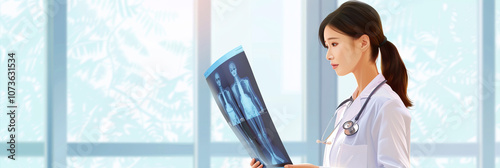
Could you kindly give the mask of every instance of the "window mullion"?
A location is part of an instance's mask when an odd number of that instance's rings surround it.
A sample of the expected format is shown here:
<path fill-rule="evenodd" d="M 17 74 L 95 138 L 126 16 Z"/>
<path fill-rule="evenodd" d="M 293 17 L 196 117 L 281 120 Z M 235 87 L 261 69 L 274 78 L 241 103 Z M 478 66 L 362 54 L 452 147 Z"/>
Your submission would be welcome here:
<path fill-rule="evenodd" d="M 495 0 L 481 0 L 479 6 L 480 10 L 479 17 L 479 38 L 480 36 L 479 45 L 479 93 L 478 134 L 479 153 L 478 157 L 478 167 L 494 167 L 495 163 L 495 84 L 495 18 Z"/>
<path fill-rule="evenodd" d="M 195 51 L 194 94 L 194 106 L 195 104 L 194 113 L 194 168 L 198 168 L 207 167 L 210 163 L 210 122 L 211 114 L 209 89 L 205 81 L 206 81 L 203 75 L 204 71 L 209 68 L 210 64 L 211 42 L 211 0 L 195 0 L 194 7 L 195 26 L 194 30 L 195 44 Z"/>
<path fill-rule="evenodd" d="M 46 120 L 47 128 L 46 143 L 45 147 L 46 155 L 46 166 L 50 168 L 55 167 L 66 167 L 67 143 L 67 128 L 66 130 L 67 112 L 67 63 L 66 59 L 67 49 L 67 31 L 66 27 L 67 17 L 67 4 L 66 0 L 48 0 L 47 12 L 48 17 L 47 40 L 47 71 L 47 116 Z"/>

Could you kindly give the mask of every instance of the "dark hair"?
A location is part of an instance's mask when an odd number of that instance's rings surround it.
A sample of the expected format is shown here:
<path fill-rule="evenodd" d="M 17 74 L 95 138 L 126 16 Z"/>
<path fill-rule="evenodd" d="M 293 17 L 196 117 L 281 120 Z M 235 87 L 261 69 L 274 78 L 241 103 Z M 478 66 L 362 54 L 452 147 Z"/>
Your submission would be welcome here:
<path fill-rule="evenodd" d="M 380 17 L 375 9 L 366 3 L 355 1 L 349 1 L 344 3 L 338 8 L 327 16 L 322 22 L 319 29 L 319 37 L 323 46 L 326 47 L 324 36 L 324 29 L 328 26 L 340 32 L 356 39 L 365 34 L 369 36 L 371 47 L 371 60 L 376 61 L 378 54 L 378 50 L 380 47 L 381 57 L 381 67 L 383 76 L 386 78 L 388 84 L 399 96 L 407 108 L 413 106 L 407 95 L 408 78 L 407 71 L 397 49 L 394 44 L 389 41 L 387 41 L 382 28 Z"/>

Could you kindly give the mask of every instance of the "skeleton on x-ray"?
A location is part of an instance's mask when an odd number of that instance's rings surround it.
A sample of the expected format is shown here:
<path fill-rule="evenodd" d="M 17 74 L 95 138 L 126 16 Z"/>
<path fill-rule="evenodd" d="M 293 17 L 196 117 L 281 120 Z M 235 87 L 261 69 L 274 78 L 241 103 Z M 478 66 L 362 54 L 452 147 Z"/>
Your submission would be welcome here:
<path fill-rule="evenodd" d="M 252 131 L 249 127 L 248 123 L 245 123 L 245 119 L 238 107 L 231 92 L 227 88 L 223 88 L 221 80 L 219 73 L 216 72 L 214 75 L 215 80 L 219 89 L 218 98 L 227 115 L 230 124 L 234 126 L 245 136 L 245 140 L 249 146 L 259 151 L 253 154 L 257 157 L 261 158 L 265 158 L 260 155 L 262 151 L 261 145 L 257 143 L 257 139 L 254 135 L 254 131 Z"/>
<path fill-rule="evenodd" d="M 237 69 L 235 63 L 230 61 L 229 66 L 230 72 L 234 78 L 234 82 L 231 87 L 233 93 L 238 104 L 250 126 L 255 132 L 258 136 L 259 141 L 269 153 L 272 159 L 273 164 L 279 163 L 275 160 L 282 162 L 284 161 L 275 153 L 271 142 L 266 134 L 266 132 L 262 118 L 260 114 L 265 112 L 261 102 L 253 90 L 247 77 L 240 78 L 237 73 Z"/>

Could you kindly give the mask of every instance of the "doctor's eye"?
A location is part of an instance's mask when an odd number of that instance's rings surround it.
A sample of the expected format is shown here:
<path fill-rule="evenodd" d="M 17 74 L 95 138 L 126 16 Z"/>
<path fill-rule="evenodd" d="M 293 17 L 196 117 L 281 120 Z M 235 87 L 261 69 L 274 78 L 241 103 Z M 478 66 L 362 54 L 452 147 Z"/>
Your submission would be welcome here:
<path fill-rule="evenodd" d="M 337 44 L 339 43 L 333 43 L 330 45 L 335 46 L 339 45 Z"/>

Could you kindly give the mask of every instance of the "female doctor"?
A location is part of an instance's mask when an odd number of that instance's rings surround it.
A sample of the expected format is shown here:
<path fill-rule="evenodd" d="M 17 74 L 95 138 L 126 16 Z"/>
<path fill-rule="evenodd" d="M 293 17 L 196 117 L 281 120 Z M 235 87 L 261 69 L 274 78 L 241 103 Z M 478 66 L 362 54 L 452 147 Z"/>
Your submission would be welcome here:
<path fill-rule="evenodd" d="M 408 99 L 407 90 L 408 78 L 405 66 L 394 44 L 387 40 L 383 32 L 380 17 L 374 8 L 362 2 L 354 1 L 348 1 L 326 17 L 320 25 L 319 36 L 324 47 L 328 49 L 326 57 L 338 75 L 343 76 L 353 72 L 358 85 L 351 97 L 341 103 L 334 114 L 335 120 L 331 120 L 329 124 L 334 124 L 334 129 L 326 139 L 317 140 L 325 145 L 325 150 L 323 162 L 323 167 L 310 164 L 286 165 L 285 168 L 352 167 L 356 168 L 367 167 L 410 167 L 410 127 L 411 117 L 408 108 L 412 106 L 412 102 Z M 380 49 L 382 74 L 377 71 L 376 60 Z M 263 166 L 253 158 L 251 164 L 252 168 Z"/>

